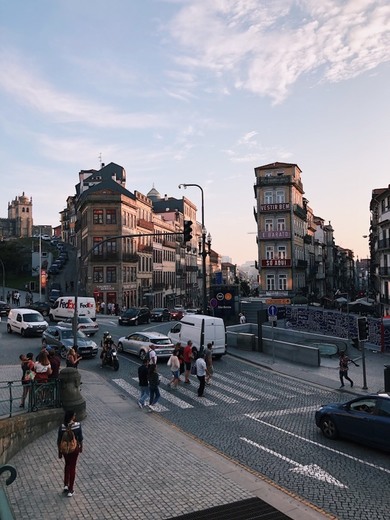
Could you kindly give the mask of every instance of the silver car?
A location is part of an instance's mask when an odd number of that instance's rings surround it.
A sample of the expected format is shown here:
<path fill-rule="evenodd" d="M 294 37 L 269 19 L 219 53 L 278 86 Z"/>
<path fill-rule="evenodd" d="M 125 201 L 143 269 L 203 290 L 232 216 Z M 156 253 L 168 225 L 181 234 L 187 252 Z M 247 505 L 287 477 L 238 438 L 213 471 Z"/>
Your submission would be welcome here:
<path fill-rule="evenodd" d="M 82 332 L 88 336 L 92 336 L 99 331 L 99 324 L 88 317 L 78 317 L 78 325 L 77 329 Z M 59 322 L 58 321 L 58 326 L 69 327 L 73 327 L 73 318 L 68 318 Z"/>
<path fill-rule="evenodd" d="M 149 332 L 142 331 L 138 332 L 135 332 L 118 340 L 118 351 L 123 352 L 127 352 L 138 355 L 142 361 L 145 357 L 152 343 L 155 347 L 155 351 L 158 358 L 168 358 L 173 353 L 174 345 L 168 337 L 168 336 L 158 332 Z"/>

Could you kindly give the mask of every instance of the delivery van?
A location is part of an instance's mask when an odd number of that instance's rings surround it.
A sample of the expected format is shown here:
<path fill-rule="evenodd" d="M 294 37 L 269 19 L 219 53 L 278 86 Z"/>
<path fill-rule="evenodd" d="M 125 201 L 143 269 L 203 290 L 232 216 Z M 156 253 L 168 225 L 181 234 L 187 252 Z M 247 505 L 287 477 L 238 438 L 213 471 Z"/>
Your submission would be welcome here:
<path fill-rule="evenodd" d="M 37 311 L 25 308 L 14 308 L 10 310 L 7 319 L 7 331 L 10 335 L 12 332 L 16 332 L 24 336 L 41 336 L 48 326 L 48 324 L 41 314 Z"/>
<path fill-rule="evenodd" d="M 184 346 L 190 339 L 197 351 L 203 352 L 206 348 L 208 343 L 213 344 L 212 351 L 213 356 L 219 358 L 226 353 L 227 338 L 226 331 L 223 319 L 206 315 L 188 314 L 183 317 L 170 331 L 168 335 L 173 343 L 180 343 Z"/>
<path fill-rule="evenodd" d="M 75 302 L 75 296 L 62 296 L 57 299 L 50 310 L 49 317 L 51 321 L 60 321 L 67 318 L 74 318 Z M 94 320 L 96 319 L 96 305 L 94 297 L 77 297 L 78 309 L 78 316 L 88 317 Z"/>

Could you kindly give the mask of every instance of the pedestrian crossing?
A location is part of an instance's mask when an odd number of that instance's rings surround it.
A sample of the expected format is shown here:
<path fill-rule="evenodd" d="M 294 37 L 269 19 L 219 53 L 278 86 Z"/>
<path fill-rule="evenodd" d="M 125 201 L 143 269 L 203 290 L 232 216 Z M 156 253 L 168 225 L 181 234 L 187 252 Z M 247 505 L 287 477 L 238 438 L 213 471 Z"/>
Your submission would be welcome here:
<path fill-rule="evenodd" d="M 273 403 L 282 399 L 285 404 L 287 400 L 295 399 L 304 395 L 311 395 L 316 393 L 316 389 L 303 383 L 290 384 L 281 378 L 275 378 L 270 388 L 269 374 L 243 370 L 238 372 L 214 373 L 212 380 L 212 385 L 206 385 L 205 395 L 202 399 L 197 396 L 198 382 L 196 378 L 192 377 L 193 385 L 180 384 L 176 389 L 169 386 L 170 379 L 160 374 L 160 384 L 159 388 L 161 396 L 158 404 L 153 407 L 155 411 L 163 413 L 177 409 L 188 410 L 201 407 L 207 408 L 225 404 L 242 404 L 243 402 L 254 403 L 258 402 L 264 404 L 268 402 Z M 137 377 L 133 377 L 128 381 L 122 378 L 118 378 L 111 380 L 137 401 L 140 395 Z M 293 408 L 289 411 L 288 407 L 284 407 L 283 411 L 266 411 L 258 412 L 255 417 L 265 417 L 269 414 L 281 414 L 295 413 L 308 410 Z"/>

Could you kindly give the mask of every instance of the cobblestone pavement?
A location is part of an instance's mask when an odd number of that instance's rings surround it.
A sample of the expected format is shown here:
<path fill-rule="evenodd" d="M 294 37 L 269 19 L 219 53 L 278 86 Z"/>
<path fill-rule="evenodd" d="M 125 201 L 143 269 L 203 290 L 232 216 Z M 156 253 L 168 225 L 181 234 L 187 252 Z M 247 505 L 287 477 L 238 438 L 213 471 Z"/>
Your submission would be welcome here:
<path fill-rule="evenodd" d="M 6 489 L 17 519 L 41 519 L 48 520 L 63 519 L 65 515 L 75 519 L 168 519 L 183 514 L 258 496 L 292 518 L 303 520 L 326 518 L 330 517 L 313 508 L 254 473 L 222 456 L 199 441 L 184 434 L 163 420 L 159 414 L 141 413 L 134 400 L 129 400 L 99 376 L 82 370 L 82 392 L 87 402 L 87 417 L 82 423 L 85 439 L 85 447 L 79 458 L 74 497 L 68 498 L 62 494 L 63 461 L 57 458 L 56 431 L 46 434 L 18 453 L 10 462 L 18 471 L 17 480 Z M 2 367 L 3 374 L 11 379 L 19 373 L 19 367 Z"/>

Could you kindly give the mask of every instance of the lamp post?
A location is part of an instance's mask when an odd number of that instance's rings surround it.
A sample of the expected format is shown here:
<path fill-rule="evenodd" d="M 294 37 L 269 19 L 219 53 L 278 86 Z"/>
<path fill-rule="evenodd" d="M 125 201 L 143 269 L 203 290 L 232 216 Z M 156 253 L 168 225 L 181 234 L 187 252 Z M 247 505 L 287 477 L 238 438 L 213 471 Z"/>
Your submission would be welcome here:
<path fill-rule="evenodd" d="M 207 314 L 208 303 L 207 305 L 206 282 L 207 275 L 206 272 L 206 258 L 209 253 L 206 249 L 206 239 L 207 231 L 205 227 L 204 218 L 204 192 L 202 187 L 198 184 L 188 183 L 178 185 L 179 189 L 183 188 L 185 189 L 188 187 L 197 187 L 201 192 L 201 228 L 202 226 L 201 244 L 202 268 L 202 310 L 203 314 Z M 211 236 L 210 238 L 210 246 L 211 244 Z"/>

